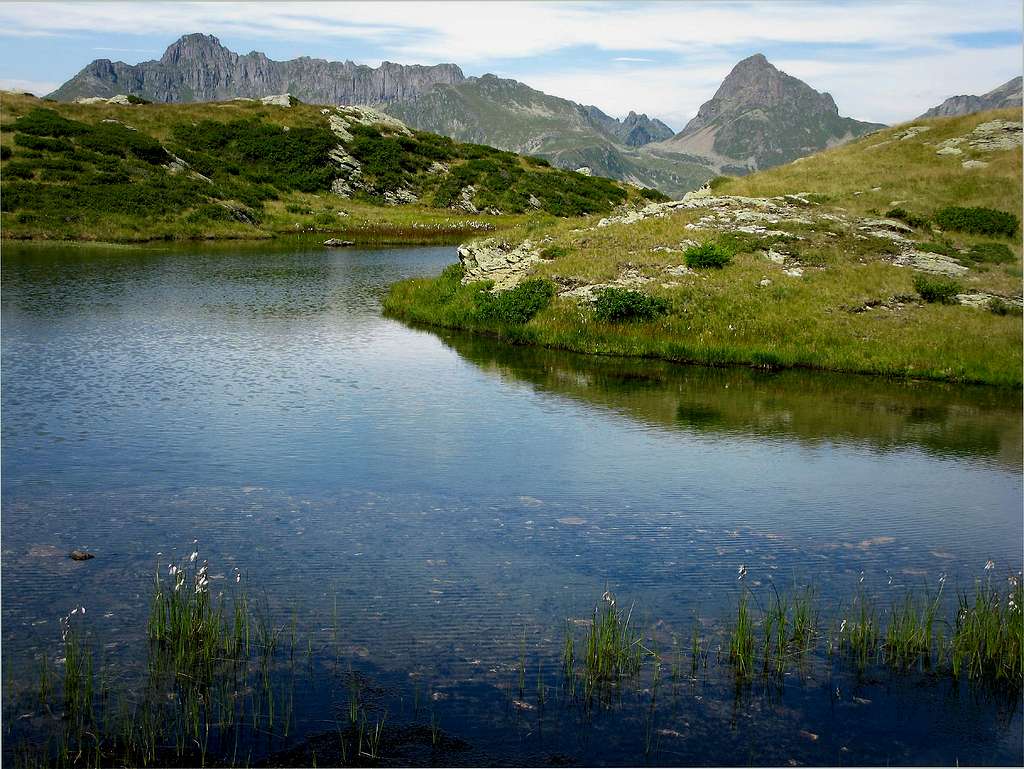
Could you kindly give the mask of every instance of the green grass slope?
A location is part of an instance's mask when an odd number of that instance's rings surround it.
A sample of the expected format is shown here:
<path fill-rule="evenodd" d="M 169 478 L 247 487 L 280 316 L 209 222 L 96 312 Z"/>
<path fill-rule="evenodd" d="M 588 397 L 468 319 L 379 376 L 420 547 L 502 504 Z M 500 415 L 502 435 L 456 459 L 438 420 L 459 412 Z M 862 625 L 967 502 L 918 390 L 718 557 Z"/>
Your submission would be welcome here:
<path fill-rule="evenodd" d="M 554 223 L 545 230 L 513 231 L 503 237 L 545 241 L 544 258 L 530 265 L 530 281 L 551 281 L 556 295 L 526 322 L 513 324 L 482 310 L 495 300 L 480 301 L 487 284 L 463 284 L 458 265 L 436 279 L 405 281 L 393 287 L 384 305 L 390 314 L 414 322 L 466 329 L 521 342 L 590 353 L 661 358 L 674 361 L 770 368 L 801 367 L 1020 387 L 1022 359 L 1020 210 L 1022 205 L 1021 148 L 976 145 L 974 130 L 995 120 L 1020 121 L 1020 111 L 993 112 L 918 122 L 925 132 L 898 126 L 778 168 L 740 178 L 717 178 L 711 197 L 630 217 L 612 217 L 601 226 L 593 216 L 587 226 Z M 950 278 L 928 270 L 931 258 L 959 273 Z M 948 211 L 950 206 L 987 209 L 980 218 Z M 723 267 L 694 266 L 714 260 L 708 256 L 725 255 Z"/>
<path fill-rule="evenodd" d="M 58 104 L 23 95 L 4 94 L 0 103 L 0 179 L 2 183 L 2 233 L 4 238 L 136 241 L 166 238 L 260 238 L 278 233 L 315 230 L 362 238 L 426 240 L 510 226 L 529 219 L 601 213 L 633 198 L 660 198 L 657 192 L 640 190 L 603 178 L 588 178 L 552 167 L 545 161 L 383 123 L 354 122 L 338 133 L 337 110 L 298 103 L 285 107 L 246 101 L 194 104 Z M 331 192 L 339 178 L 349 178 L 348 198 Z"/>

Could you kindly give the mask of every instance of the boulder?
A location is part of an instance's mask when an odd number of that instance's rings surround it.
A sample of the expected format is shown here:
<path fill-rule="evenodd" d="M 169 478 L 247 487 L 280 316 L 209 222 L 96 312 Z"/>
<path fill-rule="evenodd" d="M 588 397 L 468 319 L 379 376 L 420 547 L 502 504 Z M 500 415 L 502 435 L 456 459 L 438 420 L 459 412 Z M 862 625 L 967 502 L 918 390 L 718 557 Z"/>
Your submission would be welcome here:
<path fill-rule="evenodd" d="M 286 93 L 285 94 L 269 95 L 261 98 L 260 101 L 263 105 L 289 108 L 293 106 L 293 98 L 290 94 Z"/>
<path fill-rule="evenodd" d="M 92 553 L 82 550 L 76 549 L 69 552 L 69 558 L 76 561 L 83 561 L 91 559 L 95 557 Z"/>
<path fill-rule="evenodd" d="M 479 241 L 474 241 L 461 245 L 458 250 L 458 255 L 464 269 L 463 284 L 488 280 L 493 282 L 493 291 L 512 289 L 527 276 L 534 265 L 541 260 L 540 254 L 528 239 L 517 245 L 492 238 Z"/>
<path fill-rule="evenodd" d="M 354 241 L 332 238 L 324 241 L 323 245 L 327 247 L 346 247 L 355 245 Z"/>

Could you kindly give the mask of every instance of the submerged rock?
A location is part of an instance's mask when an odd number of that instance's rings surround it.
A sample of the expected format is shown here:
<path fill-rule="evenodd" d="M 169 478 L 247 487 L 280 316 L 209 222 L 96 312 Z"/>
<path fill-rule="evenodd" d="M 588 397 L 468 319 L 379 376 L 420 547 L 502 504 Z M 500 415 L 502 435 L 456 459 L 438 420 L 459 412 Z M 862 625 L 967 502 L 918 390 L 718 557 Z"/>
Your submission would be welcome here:
<path fill-rule="evenodd" d="M 83 561 L 91 559 L 95 557 L 92 553 L 85 551 L 76 549 L 69 552 L 69 558 L 76 561 Z"/>

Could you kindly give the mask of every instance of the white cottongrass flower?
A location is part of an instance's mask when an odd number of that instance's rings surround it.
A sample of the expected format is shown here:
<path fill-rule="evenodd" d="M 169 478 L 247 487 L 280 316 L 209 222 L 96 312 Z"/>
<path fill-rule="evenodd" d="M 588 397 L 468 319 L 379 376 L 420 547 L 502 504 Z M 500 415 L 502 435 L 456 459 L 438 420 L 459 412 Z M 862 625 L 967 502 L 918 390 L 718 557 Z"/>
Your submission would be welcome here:
<path fill-rule="evenodd" d="M 859 583 L 863 584 L 865 577 L 865 573 L 863 570 L 860 574 L 859 579 Z"/>
<path fill-rule="evenodd" d="M 947 577 L 945 573 L 943 573 L 939 578 L 939 582 L 940 586 L 944 585 L 945 581 L 946 581 Z"/>
<path fill-rule="evenodd" d="M 747 568 L 744 563 L 738 569 L 738 575 L 737 579 L 741 581 L 744 579 L 747 574 Z"/>
<path fill-rule="evenodd" d="M 995 562 L 990 559 L 985 562 L 986 563 L 984 567 L 985 571 L 989 571 L 995 568 Z"/>
<path fill-rule="evenodd" d="M 843 619 L 840 627 L 839 632 L 842 633 L 844 632 L 847 624 L 847 620 Z"/>
<path fill-rule="evenodd" d="M 241 577 L 240 573 L 236 573 L 236 584 L 239 583 L 240 583 Z"/>
<path fill-rule="evenodd" d="M 198 551 L 193 551 L 189 558 L 189 563 L 194 563 L 198 556 Z"/>

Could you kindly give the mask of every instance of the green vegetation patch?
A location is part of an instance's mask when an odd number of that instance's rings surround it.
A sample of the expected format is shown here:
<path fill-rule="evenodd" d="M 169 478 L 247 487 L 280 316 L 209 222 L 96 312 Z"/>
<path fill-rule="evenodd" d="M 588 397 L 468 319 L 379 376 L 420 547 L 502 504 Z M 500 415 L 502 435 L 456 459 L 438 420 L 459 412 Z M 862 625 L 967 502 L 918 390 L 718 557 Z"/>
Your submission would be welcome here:
<path fill-rule="evenodd" d="M 594 309 L 595 320 L 606 322 L 650 321 L 668 313 L 670 306 L 666 300 L 639 291 L 610 287 L 597 294 Z"/>
<path fill-rule="evenodd" d="M 981 263 L 1013 263 L 1016 259 L 1016 255 L 1006 244 L 997 242 L 984 242 L 973 245 L 968 251 L 966 257 L 973 261 Z"/>
<path fill-rule="evenodd" d="M 210 177 L 227 174 L 255 184 L 268 184 L 282 191 L 296 190 L 306 192 L 326 191 L 337 174 L 327 154 L 338 144 L 335 135 L 326 127 L 300 127 L 285 131 L 281 126 L 256 119 L 244 119 L 224 123 L 205 119 L 193 125 L 176 125 L 171 132 L 175 141 L 182 145 L 179 154 L 199 172 Z"/>
<path fill-rule="evenodd" d="M 886 213 L 886 217 L 896 219 L 904 222 L 910 226 L 916 228 L 925 227 L 929 222 L 928 217 L 911 212 L 901 207 L 890 208 Z"/>
<path fill-rule="evenodd" d="M 937 211 L 934 218 L 937 224 L 944 229 L 982 235 L 1013 237 L 1017 232 L 1019 225 L 1018 217 L 1014 214 L 986 207 L 966 207 L 948 206 Z"/>
<path fill-rule="evenodd" d="M 52 109 L 36 108 L 14 121 L 13 127 L 15 131 L 36 136 L 67 137 L 88 133 L 92 128 L 87 124 L 65 118 Z"/>
<path fill-rule="evenodd" d="M 709 243 L 688 248 L 684 254 L 686 265 L 691 268 L 722 268 L 730 262 L 733 256 L 733 251 L 726 245 L 715 243 Z"/>
<path fill-rule="evenodd" d="M 530 279 L 509 290 L 492 293 L 482 291 L 475 296 L 480 318 L 485 320 L 518 325 L 526 324 L 538 313 L 550 304 L 555 294 L 556 286 L 552 281 L 545 279 Z"/>
<path fill-rule="evenodd" d="M 915 289 L 927 303 L 956 304 L 956 295 L 963 291 L 962 285 L 957 280 L 944 276 L 919 273 L 914 276 L 913 283 Z"/>

